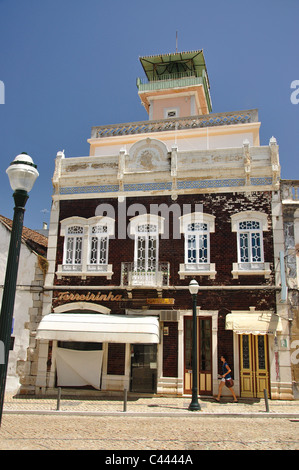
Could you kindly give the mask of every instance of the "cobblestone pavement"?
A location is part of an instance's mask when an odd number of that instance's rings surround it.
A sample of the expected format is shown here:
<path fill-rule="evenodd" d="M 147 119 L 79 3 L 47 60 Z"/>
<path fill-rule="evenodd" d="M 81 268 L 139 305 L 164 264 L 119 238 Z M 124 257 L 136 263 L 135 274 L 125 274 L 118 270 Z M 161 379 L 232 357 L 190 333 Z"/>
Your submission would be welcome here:
<path fill-rule="evenodd" d="M 75 416 L 56 416 L 30 415 L 3 415 L 0 433 L 0 450 L 136 450 L 183 450 L 187 451 L 206 450 L 299 450 L 299 422 L 291 419 L 283 418 L 249 418 L 236 418 L 232 419 L 224 418 L 196 419 L 169 417 L 149 417 Z"/>
<path fill-rule="evenodd" d="M 188 412 L 188 407 L 191 401 L 191 397 L 159 396 L 135 396 L 128 393 L 126 409 L 127 413 L 141 413 L 149 415 L 156 415 L 160 414 L 163 416 L 177 414 L 185 414 L 189 416 L 194 413 Z M 112 414 L 123 412 L 124 408 L 124 396 L 104 396 L 100 395 L 92 397 L 85 397 L 73 395 L 67 395 L 67 391 L 62 389 L 60 404 L 60 415 L 64 412 L 77 414 L 81 413 Z M 219 404 L 212 397 L 202 398 L 198 401 L 201 408 L 200 415 L 205 415 L 215 414 L 220 415 L 261 414 L 266 412 L 266 404 L 264 399 L 239 399 L 239 403 L 232 403 L 232 397 L 223 397 Z M 23 412 L 31 412 L 35 413 L 42 412 L 55 412 L 57 408 L 57 397 L 17 396 L 6 394 L 4 404 L 4 412 L 8 413 Z M 299 415 L 299 400 L 289 401 L 273 400 L 269 400 L 269 409 L 270 415 L 283 413 L 289 415 Z"/>
<path fill-rule="evenodd" d="M 225 399 L 219 404 L 210 399 L 200 399 L 201 412 L 188 412 L 189 397 L 162 397 L 140 398 L 128 397 L 127 411 L 123 413 L 123 400 L 119 398 L 81 399 L 62 397 L 60 404 L 60 411 L 56 411 L 57 400 L 48 398 L 15 398 L 7 396 L 5 400 L 0 435 L 0 450 L 100 450 L 137 451 L 176 450 L 180 451 L 217 450 L 299 450 L 299 402 L 269 401 L 270 412 L 266 413 L 264 400 L 241 400 L 236 405 Z"/>

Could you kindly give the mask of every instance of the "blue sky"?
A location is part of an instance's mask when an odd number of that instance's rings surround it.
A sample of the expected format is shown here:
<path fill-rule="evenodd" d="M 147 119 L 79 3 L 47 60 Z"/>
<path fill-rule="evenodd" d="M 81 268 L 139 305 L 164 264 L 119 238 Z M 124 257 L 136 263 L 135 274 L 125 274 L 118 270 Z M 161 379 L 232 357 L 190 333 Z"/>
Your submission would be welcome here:
<path fill-rule="evenodd" d="M 282 179 L 299 179 L 299 105 L 291 104 L 291 83 L 299 78 L 298 30 L 299 0 L 213 0 L 209 2 L 200 0 L 152 0 L 148 2 L 140 0 L 0 0 L 0 80 L 5 84 L 5 103 L 0 105 L 0 214 L 13 218 L 12 193 L 5 170 L 16 155 L 24 151 L 31 155 L 40 173 L 27 203 L 24 224 L 33 229 L 41 228 L 43 221 L 48 222 L 51 205 L 52 185 L 51 181 L 57 151 L 65 149 L 66 157 L 84 156 L 89 154 L 88 140 L 92 126 L 149 119 L 137 95 L 136 78 L 143 75 L 138 56 L 174 52 L 176 45 L 176 31 L 178 31 L 178 51 L 203 49 L 210 79 L 213 113 L 258 108 L 261 125 L 261 145 L 267 145 L 272 135 L 276 136 L 280 149 Z"/>

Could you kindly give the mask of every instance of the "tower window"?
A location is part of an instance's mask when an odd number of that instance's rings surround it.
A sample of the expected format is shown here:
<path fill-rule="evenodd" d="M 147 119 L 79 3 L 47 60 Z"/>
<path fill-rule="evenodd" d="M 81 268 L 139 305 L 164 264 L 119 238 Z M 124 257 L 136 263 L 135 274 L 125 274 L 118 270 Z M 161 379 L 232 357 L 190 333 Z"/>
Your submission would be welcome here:
<path fill-rule="evenodd" d="M 170 118 L 174 118 L 179 117 L 179 108 L 165 108 L 164 111 L 164 117 L 165 119 Z"/>

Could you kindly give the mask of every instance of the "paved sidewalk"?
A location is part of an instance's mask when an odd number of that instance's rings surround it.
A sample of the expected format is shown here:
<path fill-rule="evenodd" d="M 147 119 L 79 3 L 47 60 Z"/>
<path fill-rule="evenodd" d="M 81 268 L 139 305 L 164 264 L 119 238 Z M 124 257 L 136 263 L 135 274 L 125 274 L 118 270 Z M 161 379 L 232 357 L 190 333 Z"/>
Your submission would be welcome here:
<path fill-rule="evenodd" d="M 124 396 L 110 397 L 105 396 L 91 397 L 80 397 L 68 396 L 66 390 L 62 390 L 59 406 L 57 397 L 17 396 L 6 394 L 4 404 L 3 414 L 40 414 L 67 415 L 126 416 L 156 416 L 162 417 L 178 416 L 190 417 L 199 416 L 244 417 L 283 417 L 299 419 L 299 400 L 289 401 L 269 400 L 269 412 L 264 399 L 239 399 L 239 403 L 232 403 L 232 397 L 224 397 L 219 404 L 211 397 L 203 397 L 199 399 L 201 410 L 197 412 L 191 412 L 187 409 L 191 401 L 191 397 L 151 396 L 138 397 L 128 393 L 127 401 L 125 408 Z"/>

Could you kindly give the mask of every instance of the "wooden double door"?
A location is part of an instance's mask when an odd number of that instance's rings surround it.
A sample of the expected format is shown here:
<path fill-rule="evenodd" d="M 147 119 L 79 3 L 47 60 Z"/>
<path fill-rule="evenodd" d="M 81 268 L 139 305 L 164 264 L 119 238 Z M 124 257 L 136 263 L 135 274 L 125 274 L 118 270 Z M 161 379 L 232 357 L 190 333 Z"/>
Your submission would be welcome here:
<path fill-rule="evenodd" d="M 243 335 L 239 335 L 240 359 L 240 391 L 241 397 L 247 397 L 258 398 L 264 396 L 264 389 L 266 389 L 269 397 L 270 397 L 269 381 L 269 368 L 268 345 L 268 339 L 267 335 L 241 334 Z"/>
<path fill-rule="evenodd" d="M 197 356 L 198 372 L 198 395 L 212 395 L 212 321 L 211 317 L 197 317 L 197 350 L 198 358 Z M 184 317 L 184 393 L 192 393 L 192 346 L 193 324 L 192 316 Z"/>

